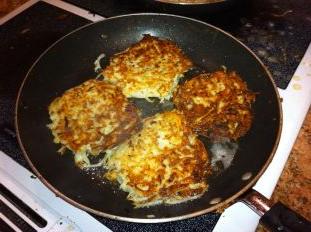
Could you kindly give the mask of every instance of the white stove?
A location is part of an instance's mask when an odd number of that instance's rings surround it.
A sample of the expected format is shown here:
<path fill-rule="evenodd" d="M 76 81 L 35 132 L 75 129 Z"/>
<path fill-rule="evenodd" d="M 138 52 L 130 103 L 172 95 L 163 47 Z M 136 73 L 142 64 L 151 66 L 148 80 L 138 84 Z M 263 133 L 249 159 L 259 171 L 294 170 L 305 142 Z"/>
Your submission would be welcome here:
<path fill-rule="evenodd" d="M 2 152 L 0 152 L 1 161 L 0 164 L 0 180 L 2 185 L 8 190 L 12 192 L 42 218 L 41 223 L 31 217 L 24 210 L 17 207 L 13 200 L 2 192 L 1 195 L 1 207 L 13 211 L 29 225 L 37 231 L 111 231 L 107 227 L 99 222 L 89 214 L 69 204 L 57 197 L 40 182 L 33 174 L 10 158 Z M 283 117 L 283 128 L 279 145 L 272 162 L 253 188 L 268 198 L 270 198 L 277 183 L 308 110 L 311 102 L 311 44 L 305 54 L 288 86 L 285 90 L 279 89 L 279 93 L 282 99 Z M 260 217 L 243 204 L 239 202 L 227 208 L 218 221 L 213 231 L 218 232 L 223 232 L 227 231 L 236 232 L 246 232 L 255 231 Z M 88 11 L 58 0 L 43 0 L 43 1 L 92 21 L 94 22 L 105 19 L 104 17 L 94 14 L 89 13 Z M 0 26 L 39 1 L 37 0 L 31 0 L 26 3 L 0 20 Z M 15 231 L 33 231 L 27 227 L 23 230 L 19 229 L 15 222 L 1 213 L 0 218 Z"/>
<path fill-rule="evenodd" d="M 0 214 L 1 219 L 13 228 L 14 231 L 24 231 L 55 232 L 80 231 L 78 232 L 89 231 L 92 227 L 92 231 L 105 232 L 112 231 L 100 223 L 95 219 L 85 212 L 72 206 L 60 198 L 43 185 L 43 183 L 30 172 L 2 152 L 0 152 L 1 161 L 0 166 L 0 181 L 6 190 L 1 189 L 1 203 L 7 206 L 12 210 L 9 214 L 15 213 L 35 230 L 31 230 L 28 226 L 23 226 L 21 222 L 14 221 L 9 217 L 4 214 Z M 12 192 L 17 198 L 21 200 L 35 212 L 30 213 L 23 207 L 20 204 L 8 191 Z M 43 219 L 36 219 L 39 217 L 32 214 L 37 214 Z M 18 228 L 19 225 L 23 229 Z"/>

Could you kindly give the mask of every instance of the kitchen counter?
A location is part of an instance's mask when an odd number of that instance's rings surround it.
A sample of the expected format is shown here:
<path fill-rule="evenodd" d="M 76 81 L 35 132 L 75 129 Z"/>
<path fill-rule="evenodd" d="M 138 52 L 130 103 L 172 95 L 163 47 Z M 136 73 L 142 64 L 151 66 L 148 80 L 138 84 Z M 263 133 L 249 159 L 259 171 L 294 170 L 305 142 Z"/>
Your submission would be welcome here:
<path fill-rule="evenodd" d="M 310 154 L 311 150 L 311 108 L 309 110 L 291 153 L 275 190 L 273 194 L 272 199 L 275 203 L 278 200 L 298 211 L 307 218 L 311 221 L 311 165 L 311 158 Z"/>
<path fill-rule="evenodd" d="M 311 210 L 310 212 L 311 204 L 311 157 L 310 153 L 311 149 L 311 108 L 309 111 L 304 122 L 291 153 L 274 192 L 272 196 L 272 202 L 280 201 L 291 208 L 294 209 L 309 220 L 311 220 Z M 2 17 L 6 14 L 28 0 L 13 0 L 15 1 L 5 0 L 0 2 L 0 17 Z M 264 228 L 258 227 L 257 231 L 263 231 Z"/>
<path fill-rule="evenodd" d="M 311 165 L 311 158 L 310 154 L 311 148 L 311 108 L 310 108 L 294 145 L 281 176 L 271 198 L 272 202 L 280 201 L 289 207 L 300 213 L 302 215 L 309 220 L 311 220 Z M 258 226 L 257 232 L 265 231 L 262 226 Z"/>

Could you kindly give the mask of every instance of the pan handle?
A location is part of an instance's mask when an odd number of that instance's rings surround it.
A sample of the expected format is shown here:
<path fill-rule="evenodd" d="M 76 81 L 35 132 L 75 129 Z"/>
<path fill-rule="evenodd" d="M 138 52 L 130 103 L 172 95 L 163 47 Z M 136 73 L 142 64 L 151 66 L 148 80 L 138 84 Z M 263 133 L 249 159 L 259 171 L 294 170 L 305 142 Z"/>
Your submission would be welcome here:
<path fill-rule="evenodd" d="M 257 191 L 253 190 L 241 200 L 244 203 L 262 218 L 258 221 L 265 227 L 269 230 L 273 232 L 311 232 L 311 222 L 279 202 L 273 205 L 270 201 Z"/>

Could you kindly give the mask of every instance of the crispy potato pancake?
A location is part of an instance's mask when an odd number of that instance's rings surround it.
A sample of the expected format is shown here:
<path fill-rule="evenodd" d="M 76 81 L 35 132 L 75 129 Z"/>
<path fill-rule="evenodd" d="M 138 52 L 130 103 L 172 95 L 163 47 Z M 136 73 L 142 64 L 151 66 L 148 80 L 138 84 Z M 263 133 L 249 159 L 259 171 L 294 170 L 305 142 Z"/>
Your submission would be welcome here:
<path fill-rule="evenodd" d="M 214 139 L 224 138 L 222 137 L 233 139 L 235 140 L 244 135 L 251 128 L 252 118 L 251 106 L 255 99 L 255 94 L 248 89 L 246 83 L 242 81 L 238 74 L 234 72 L 219 71 L 209 74 L 201 74 L 182 84 L 174 94 L 173 101 L 177 109 L 183 112 L 190 126 L 198 133 Z"/>
<path fill-rule="evenodd" d="M 54 136 L 54 142 L 62 144 L 63 148 L 67 148 L 75 153 L 75 162 L 80 168 L 85 167 L 90 164 L 87 155 L 97 155 L 106 149 L 114 146 L 129 137 L 136 127 L 139 121 L 139 115 L 136 107 L 129 102 L 118 87 L 102 81 L 92 79 L 87 81 L 80 85 L 66 91 L 62 96 L 57 98 L 50 104 L 48 109 L 52 123 L 48 125 Z"/>
<path fill-rule="evenodd" d="M 121 189 L 129 193 L 127 198 L 133 202 L 136 207 L 146 207 L 162 203 L 173 204 L 182 202 L 200 197 L 207 189 L 206 179 L 210 169 L 209 164 L 208 155 L 203 144 L 186 124 L 184 116 L 176 110 L 157 114 L 144 120 L 142 130 L 120 145 L 111 150 L 107 151 L 106 160 L 105 164 L 108 171 L 104 176 L 109 180 L 119 182 Z"/>
<path fill-rule="evenodd" d="M 148 35 L 144 35 L 143 39 L 122 52 L 115 55 L 110 59 L 110 64 L 104 69 L 102 73 L 105 79 L 111 83 L 115 84 L 122 89 L 123 93 L 126 97 L 142 98 L 147 99 L 153 97 L 163 100 L 167 100 L 171 98 L 173 93 L 177 86 L 178 80 L 182 77 L 184 73 L 192 67 L 192 62 L 187 58 L 176 44 L 171 41 L 162 39 Z"/>

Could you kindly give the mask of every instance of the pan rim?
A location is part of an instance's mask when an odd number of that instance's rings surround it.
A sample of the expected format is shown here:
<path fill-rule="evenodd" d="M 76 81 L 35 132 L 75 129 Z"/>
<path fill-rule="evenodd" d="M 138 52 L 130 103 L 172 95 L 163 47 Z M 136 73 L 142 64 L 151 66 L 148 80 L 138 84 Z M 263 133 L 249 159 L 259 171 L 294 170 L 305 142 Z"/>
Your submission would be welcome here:
<path fill-rule="evenodd" d="M 153 1 L 165 4 L 169 4 L 178 6 L 193 6 L 210 5 L 216 5 L 221 4 L 229 0 L 215 0 L 215 2 L 211 2 L 208 0 L 201 0 L 201 2 L 175 2 L 172 0 L 155 0 Z"/>
<path fill-rule="evenodd" d="M 271 74 L 267 68 L 255 53 L 243 43 L 229 33 L 217 27 L 205 22 L 191 18 L 172 14 L 156 13 L 136 13 L 132 14 L 128 14 L 120 15 L 101 20 L 97 22 L 92 22 L 87 24 L 72 31 L 59 39 L 47 48 L 36 60 L 29 69 L 19 89 L 16 101 L 14 120 L 18 143 L 26 160 L 35 174 L 44 184 L 49 189 L 59 197 L 66 201 L 68 203 L 76 207 L 91 213 L 108 218 L 121 221 L 140 223 L 159 223 L 183 220 L 195 217 L 214 211 L 231 203 L 240 196 L 252 187 L 265 171 L 271 162 L 274 156 L 280 140 L 283 122 L 283 114 L 280 96 Z M 273 87 L 275 95 L 276 95 L 279 114 L 279 121 L 277 137 L 272 150 L 266 162 L 261 169 L 251 181 L 237 192 L 230 197 L 214 205 L 204 209 L 179 216 L 163 218 L 139 218 L 119 216 L 103 212 L 84 205 L 68 197 L 63 193 L 57 189 L 45 179 L 32 163 L 24 147 L 20 136 L 18 124 L 18 108 L 22 92 L 24 85 L 28 79 L 29 75 L 41 58 L 57 44 L 70 35 L 86 27 L 105 21 L 116 20 L 114 19 L 135 16 L 149 16 L 164 16 L 184 19 L 187 20 L 202 24 L 222 33 L 235 41 L 247 50 L 257 61 L 264 70 L 268 77 Z"/>

